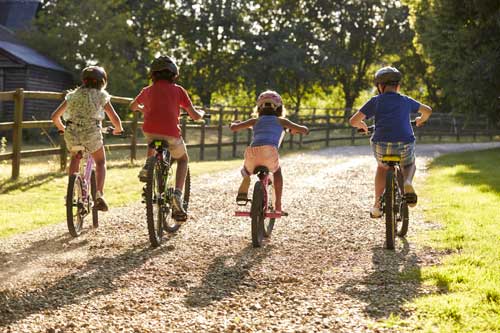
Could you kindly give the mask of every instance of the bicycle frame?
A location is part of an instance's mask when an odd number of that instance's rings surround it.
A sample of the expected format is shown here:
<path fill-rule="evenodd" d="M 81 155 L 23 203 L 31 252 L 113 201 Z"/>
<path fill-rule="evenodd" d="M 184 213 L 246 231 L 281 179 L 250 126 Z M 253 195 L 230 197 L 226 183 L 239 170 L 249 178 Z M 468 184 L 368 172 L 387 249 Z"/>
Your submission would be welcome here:
<path fill-rule="evenodd" d="M 262 189 L 264 197 L 263 199 L 264 201 L 264 208 L 265 215 L 264 213 L 265 218 L 280 218 L 282 217 L 281 213 L 271 212 L 268 211 L 268 195 L 267 188 L 269 184 L 270 178 L 270 173 L 261 173 L 257 174 L 259 181 L 263 184 Z M 251 212 L 247 211 L 236 211 L 234 216 L 245 217 L 251 217 Z"/>
<path fill-rule="evenodd" d="M 84 147 L 76 146 L 75 145 L 74 150 L 79 150 L 75 156 L 78 160 L 79 164 L 79 175 L 83 178 L 83 182 L 82 195 L 85 201 L 88 201 L 89 192 L 88 190 L 91 179 L 91 174 L 94 167 L 94 160 L 91 153 L 87 152 Z M 81 159 L 86 159 L 85 167 L 82 168 L 81 163 Z M 83 174 L 82 172 L 83 169 Z"/>

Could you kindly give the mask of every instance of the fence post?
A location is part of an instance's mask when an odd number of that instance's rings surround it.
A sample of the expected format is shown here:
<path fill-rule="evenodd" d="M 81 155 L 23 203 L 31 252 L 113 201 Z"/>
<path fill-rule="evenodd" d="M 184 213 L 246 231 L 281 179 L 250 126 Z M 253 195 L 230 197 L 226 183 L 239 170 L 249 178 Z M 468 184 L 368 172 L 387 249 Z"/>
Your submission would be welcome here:
<path fill-rule="evenodd" d="M 217 160 L 220 160 L 221 158 L 222 142 L 223 122 L 223 107 L 221 107 L 219 111 L 219 115 L 218 132 L 217 151 Z"/>
<path fill-rule="evenodd" d="M 187 127 L 186 120 L 186 116 L 182 116 L 181 121 L 181 134 L 184 141 L 187 142 L 187 130 L 186 132 Z"/>
<path fill-rule="evenodd" d="M 330 116 L 329 111 L 326 116 L 326 127 L 327 125 L 326 132 L 326 144 L 327 148 L 329 146 L 330 136 Z"/>
<path fill-rule="evenodd" d="M 237 141 L 238 137 L 237 136 L 237 132 L 233 132 L 232 150 L 232 157 L 234 158 L 236 157 L 237 149 Z M 234 112 L 234 120 L 238 120 L 238 110 L 237 108 Z"/>
<path fill-rule="evenodd" d="M 19 177 L 20 169 L 21 156 L 22 136 L 22 127 L 24 108 L 24 89 L 19 87 L 16 91 L 14 99 L 15 103 L 15 109 L 13 129 L 13 147 L 12 170 L 12 179 L 16 179 Z"/>
<path fill-rule="evenodd" d="M 205 135 L 206 123 L 204 122 L 202 122 L 201 127 L 200 145 L 200 155 L 199 157 L 202 162 L 204 159 L 205 141 Z"/>
<path fill-rule="evenodd" d="M 135 159 L 136 161 L 137 149 L 137 134 L 138 120 L 138 116 L 137 112 L 133 112 L 133 118 L 131 126 L 131 154 L 130 158 L 132 163 Z"/>
<path fill-rule="evenodd" d="M 299 135 L 299 149 L 302 149 L 303 147 L 303 135 L 301 132 Z"/>
<path fill-rule="evenodd" d="M 61 171 L 65 171 L 67 166 L 67 148 L 63 135 L 61 135 L 60 138 L 60 169 Z"/>

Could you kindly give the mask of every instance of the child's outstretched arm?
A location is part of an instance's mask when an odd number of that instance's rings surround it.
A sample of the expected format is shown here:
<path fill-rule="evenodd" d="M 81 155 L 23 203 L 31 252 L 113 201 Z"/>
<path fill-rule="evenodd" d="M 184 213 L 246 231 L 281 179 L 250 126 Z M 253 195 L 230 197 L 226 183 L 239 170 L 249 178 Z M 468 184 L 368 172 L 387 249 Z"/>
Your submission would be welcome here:
<path fill-rule="evenodd" d="M 366 133 L 368 132 L 368 127 L 364 120 L 366 117 L 367 116 L 363 113 L 359 111 L 357 111 L 349 120 L 349 124 L 353 127 L 361 129 Z"/>
<path fill-rule="evenodd" d="M 309 129 L 305 126 L 297 124 L 293 122 L 286 118 L 278 118 L 281 125 L 282 126 L 290 130 L 291 134 L 309 134 Z"/>
<path fill-rule="evenodd" d="M 52 121 L 61 133 L 65 131 L 65 127 L 61 120 L 62 115 L 63 115 L 66 110 L 67 106 L 67 102 L 63 101 L 53 113 L 52 112 L 51 119 Z"/>
<path fill-rule="evenodd" d="M 418 127 L 420 127 L 428 120 L 432 113 L 432 109 L 428 106 L 424 104 L 420 104 L 418 111 L 421 115 L 421 116 L 415 118 L 417 128 Z"/>
<path fill-rule="evenodd" d="M 189 116 L 194 120 L 198 120 L 202 118 L 205 114 L 205 111 L 196 109 L 191 105 L 185 109 Z"/>
<path fill-rule="evenodd" d="M 249 128 L 254 126 L 257 121 L 257 119 L 255 118 L 251 118 L 244 121 L 242 121 L 236 120 L 231 123 L 230 128 L 233 132 L 236 132 L 243 129 Z"/>
<path fill-rule="evenodd" d="M 121 120 L 110 102 L 108 102 L 104 107 L 105 112 L 109 118 L 114 127 L 113 135 L 118 135 L 122 133 L 123 131 Z"/>

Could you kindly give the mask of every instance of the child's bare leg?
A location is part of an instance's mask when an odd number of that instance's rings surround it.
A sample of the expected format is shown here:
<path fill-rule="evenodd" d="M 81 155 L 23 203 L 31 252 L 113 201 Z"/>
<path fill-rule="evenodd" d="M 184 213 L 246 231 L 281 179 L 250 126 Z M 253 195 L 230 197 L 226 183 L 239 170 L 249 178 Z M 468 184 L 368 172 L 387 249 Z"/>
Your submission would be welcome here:
<path fill-rule="evenodd" d="M 80 159 L 76 154 L 75 154 L 71 156 L 71 158 L 68 172 L 70 176 L 71 175 L 79 171 Z"/>
<path fill-rule="evenodd" d="M 276 211 L 281 211 L 282 209 L 282 203 L 281 203 L 283 184 L 283 179 L 282 175 L 281 168 L 277 168 L 279 169 L 273 174 L 274 185 L 276 196 L 276 208 L 275 206 Z"/>
<path fill-rule="evenodd" d="M 379 200 L 384 191 L 385 187 L 386 178 L 388 167 L 384 165 L 378 164 L 375 177 L 375 200 L 374 207 L 376 207 L 380 208 L 380 202 Z"/>
<path fill-rule="evenodd" d="M 250 176 L 244 176 L 242 181 L 238 190 L 238 194 L 243 194 L 247 195 L 249 190 L 250 184 L 251 181 Z"/>
<path fill-rule="evenodd" d="M 416 166 L 415 163 L 413 163 L 409 165 L 403 167 L 402 170 L 403 175 L 405 184 L 412 184 L 412 181 L 416 170 Z"/>
<path fill-rule="evenodd" d="M 183 156 L 177 159 L 176 160 L 177 164 L 176 177 L 176 189 L 180 190 L 182 193 L 187 173 L 188 163 L 189 158 L 187 154 L 184 154 Z"/>
<path fill-rule="evenodd" d="M 101 147 L 100 149 L 93 153 L 92 152 L 92 156 L 95 162 L 96 166 L 96 175 L 97 191 L 101 192 L 102 195 L 103 191 L 103 188 L 105 180 L 106 172 L 106 159 L 105 154 L 104 147 Z"/>

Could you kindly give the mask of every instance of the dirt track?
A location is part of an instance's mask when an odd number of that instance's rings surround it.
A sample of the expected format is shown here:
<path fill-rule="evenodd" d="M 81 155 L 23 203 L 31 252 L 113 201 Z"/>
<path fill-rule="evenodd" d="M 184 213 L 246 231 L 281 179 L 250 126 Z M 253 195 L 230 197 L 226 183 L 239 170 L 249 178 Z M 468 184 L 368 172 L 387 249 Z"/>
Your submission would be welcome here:
<path fill-rule="evenodd" d="M 64 223 L 3 240 L 0 246 L 0 331 L 5 332 L 254 332 L 353 332 L 382 331 L 372 325 L 393 312 L 405 317 L 411 310 L 404 307 L 405 301 L 427 291 L 417 284 L 401 281 L 396 277 L 400 272 L 417 270 L 421 266 L 437 263 L 440 256 L 429 249 L 417 248 L 411 238 L 418 230 L 435 227 L 433 223 L 424 223 L 420 214 L 426 198 L 420 200 L 421 204 L 410 212 L 412 217 L 408 240 L 398 240 L 396 251 L 390 252 L 383 249 L 384 234 L 382 221 L 369 219 L 367 210 L 373 199 L 372 188 L 375 163 L 367 147 L 345 147 L 292 155 L 282 160 L 285 182 L 284 207 L 291 215 L 278 222 L 270 242 L 261 249 L 251 248 L 249 219 L 233 217 L 235 192 L 240 179 L 237 170 L 199 177 L 193 180 L 192 212 L 190 220 L 159 249 L 151 249 L 148 242 L 143 205 L 137 204 L 123 208 L 116 208 L 102 215 L 101 227 L 96 231 L 90 230 L 77 239 L 72 239 L 68 234 Z M 421 145 L 417 148 L 418 166 L 416 190 L 425 175 L 425 165 L 435 153 L 491 146 L 478 144 L 474 145 Z"/>

